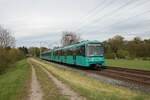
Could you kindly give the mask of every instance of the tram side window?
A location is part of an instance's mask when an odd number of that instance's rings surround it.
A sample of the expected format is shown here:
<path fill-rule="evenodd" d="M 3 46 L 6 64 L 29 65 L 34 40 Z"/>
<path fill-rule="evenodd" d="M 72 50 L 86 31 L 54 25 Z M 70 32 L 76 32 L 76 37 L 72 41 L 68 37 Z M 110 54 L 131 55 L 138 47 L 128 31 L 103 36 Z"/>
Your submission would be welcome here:
<path fill-rule="evenodd" d="M 70 56 L 72 55 L 72 50 L 70 49 L 67 50 L 67 55 Z"/>
<path fill-rule="evenodd" d="M 64 50 L 64 56 L 67 56 L 67 50 Z"/>
<path fill-rule="evenodd" d="M 60 50 L 59 53 L 60 56 L 62 56 L 62 50 Z"/>
<path fill-rule="evenodd" d="M 85 46 L 84 45 L 73 49 L 72 48 L 63 50 L 59 50 L 54 52 L 54 56 L 85 56 Z"/>
<path fill-rule="evenodd" d="M 53 56 L 55 56 L 55 52 L 53 50 Z"/>
<path fill-rule="evenodd" d="M 73 49 L 72 52 L 72 56 L 77 56 L 78 54 L 77 53 L 77 49 Z"/>
<path fill-rule="evenodd" d="M 58 56 L 58 51 L 54 51 L 56 52 L 56 56 Z"/>
<path fill-rule="evenodd" d="M 57 56 L 60 56 L 59 49 L 57 52 Z"/>
<path fill-rule="evenodd" d="M 53 53 L 53 54 L 54 59 L 56 55 L 55 54 L 55 50 Z"/>
<path fill-rule="evenodd" d="M 76 55 L 79 55 L 77 56 L 81 55 L 80 52 L 80 47 L 76 49 Z"/>
<path fill-rule="evenodd" d="M 65 55 L 68 56 L 68 50 L 69 49 L 65 50 Z"/>
<path fill-rule="evenodd" d="M 61 50 L 58 50 L 58 56 L 61 56 Z"/>
<path fill-rule="evenodd" d="M 63 56 L 63 50 L 61 50 L 61 56 Z"/>
<path fill-rule="evenodd" d="M 85 46 L 81 46 L 77 48 L 76 51 L 76 55 L 81 56 L 85 56 Z"/>
<path fill-rule="evenodd" d="M 62 55 L 65 56 L 65 50 L 62 50 Z"/>
<path fill-rule="evenodd" d="M 54 56 L 56 56 L 56 52 L 54 50 Z"/>
<path fill-rule="evenodd" d="M 85 56 L 85 46 L 81 46 L 80 51 L 81 55 L 84 56 Z"/>

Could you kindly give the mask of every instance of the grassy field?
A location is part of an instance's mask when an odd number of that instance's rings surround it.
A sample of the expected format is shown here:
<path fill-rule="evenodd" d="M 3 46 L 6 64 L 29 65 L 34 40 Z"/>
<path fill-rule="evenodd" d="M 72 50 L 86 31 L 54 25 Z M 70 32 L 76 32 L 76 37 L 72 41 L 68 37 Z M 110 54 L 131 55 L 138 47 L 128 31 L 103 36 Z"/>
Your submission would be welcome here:
<path fill-rule="evenodd" d="M 150 70 L 150 61 L 136 60 L 126 60 L 120 59 L 116 60 L 110 59 L 106 59 L 106 61 L 105 65 L 117 67 L 121 67 L 135 69 L 148 70 Z"/>
<path fill-rule="evenodd" d="M 0 100 L 25 100 L 27 98 L 27 94 L 28 94 L 27 90 L 29 86 L 29 85 L 26 84 L 30 81 L 30 69 L 29 65 L 28 65 L 26 60 L 23 60 L 18 62 L 17 63 L 10 68 L 9 68 L 7 72 L 1 75 L 0 76 Z"/>
<path fill-rule="evenodd" d="M 81 95 L 86 97 L 87 99 L 88 100 L 148 100 L 150 97 L 150 95 L 148 94 L 143 93 L 135 91 L 130 90 L 122 87 L 119 87 L 104 83 L 100 82 L 99 81 L 87 76 L 82 74 L 69 69 L 69 70 L 67 69 L 59 68 L 56 66 L 51 65 L 40 61 L 34 60 L 33 61 L 42 65 L 54 75 L 65 83 L 69 85 L 73 90 L 77 92 Z"/>
<path fill-rule="evenodd" d="M 43 100 L 67 100 L 65 96 L 62 95 L 54 83 L 49 77 L 48 79 L 48 75 L 44 72 L 43 71 L 40 67 L 37 66 L 40 66 L 32 62 L 35 66 L 34 68 L 35 68 L 37 76 L 38 81 L 40 82 L 41 88 L 44 93 Z"/>

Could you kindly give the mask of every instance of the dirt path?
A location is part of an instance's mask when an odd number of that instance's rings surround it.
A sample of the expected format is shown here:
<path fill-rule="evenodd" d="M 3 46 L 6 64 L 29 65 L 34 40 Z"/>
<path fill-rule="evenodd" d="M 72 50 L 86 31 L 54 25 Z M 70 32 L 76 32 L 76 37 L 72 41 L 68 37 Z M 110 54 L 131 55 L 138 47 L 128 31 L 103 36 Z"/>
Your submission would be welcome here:
<path fill-rule="evenodd" d="M 87 99 L 81 96 L 77 93 L 75 92 L 71 89 L 65 84 L 64 84 L 59 80 L 55 77 L 49 72 L 44 68 L 40 66 L 43 70 L 46 74 L 47 72 L 47 75 L 50 76 L 48 77 L 52 79 L 52 80 L 60 90 L 62 94 L 68 97 L 69 99 L 70 100 L 85 100 Z"/>
<path fill-rule="evenodd" d="M 30 93 L 31 91 L 29 98 L 29 100 L 42 100 L 43 93 L 42 92 L 40 88 L 40 86 L 37 79 L 36 75 L 35 70 L 32 64 L 31 63 L 32 71 L 32 77 L 31 84 L 31 88 Z"/>

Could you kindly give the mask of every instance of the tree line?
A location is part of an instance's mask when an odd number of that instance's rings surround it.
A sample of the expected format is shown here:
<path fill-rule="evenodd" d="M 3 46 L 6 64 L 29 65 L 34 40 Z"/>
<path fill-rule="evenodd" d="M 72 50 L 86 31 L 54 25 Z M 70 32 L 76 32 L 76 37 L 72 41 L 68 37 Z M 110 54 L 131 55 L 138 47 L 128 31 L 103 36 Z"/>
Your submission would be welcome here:
<path fill-rule="evenodd" d="M 118 36 L 114 36 L 113 38 L 108 39 L 108 40 L 103 42 L 103 43 L 105 50 L 105 57 L 109 59 L 136 59 L 134 58 L 138 59 L 137 58 L 145 60 L 150 60 L 150 39 L 146 39 L 142 40 L 138 37 L 133 38 L 135 39 L 129 40 L 125 40 L 124 37 L 117 35 Z"/>

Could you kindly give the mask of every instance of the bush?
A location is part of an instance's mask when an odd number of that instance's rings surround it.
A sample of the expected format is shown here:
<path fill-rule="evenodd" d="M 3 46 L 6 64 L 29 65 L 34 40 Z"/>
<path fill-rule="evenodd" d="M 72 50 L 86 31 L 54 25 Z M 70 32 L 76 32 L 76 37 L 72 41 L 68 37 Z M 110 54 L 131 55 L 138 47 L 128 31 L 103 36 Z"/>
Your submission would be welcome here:
<path fill-rule="evenodd" d="M 11 58 L 10 61 L 11 63 L 15 63 L 15 62 L 24 58 L 25 56 L 23 52 L 18 49 L 12 49 L 10 50 L 9 51 L 9 55 L 7 55 Z"/>
<path fill-rule="evenodd" d="M 0 48 L 0 74 L 4 72 L 5 72 L 5 71 L 10 65 L 11 64 L 15 63 L 15 62 L 24 58 L 25 57 L 22 52 L 18 49 L 12 48 L 13 49 L 9 48 L 11 49 L 5 48 Z"/>
<path fill-rule="evenodd" d="M 105 56 L 105 58 L 110 59 L 115 59 L 116 56 L 115 53 L 106 53 Z"/>
<path fill-rule="evenodd" d="M 124 58 L 122 59 L 129 58 L 129 52 L 125 50 L 118 50 L 117 53 L 117 57 L 120 58 Z"/>
<path fill-rule="evenodd" d="M 4 49 L 0 49 L 0 74 L 2 71 L 3 70 L 8 66 L 9 59 L 7 51 Z"/>

